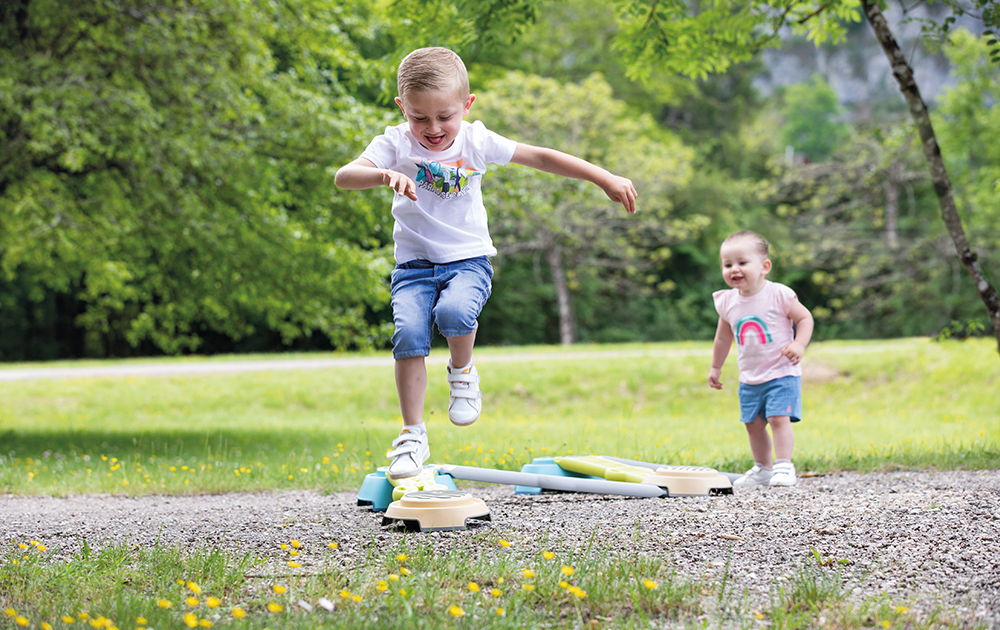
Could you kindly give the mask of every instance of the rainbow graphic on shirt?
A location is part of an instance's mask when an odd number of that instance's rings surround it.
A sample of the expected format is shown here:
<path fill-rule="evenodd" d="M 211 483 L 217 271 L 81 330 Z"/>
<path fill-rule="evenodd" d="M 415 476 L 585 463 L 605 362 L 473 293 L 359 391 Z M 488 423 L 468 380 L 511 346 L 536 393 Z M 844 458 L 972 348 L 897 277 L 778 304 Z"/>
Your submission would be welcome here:
<path fill-rule="evenodd" d="M 741 318 L 736 322 L 735 329 L 736 338 L 738 345 L 745 347 L 748 337 L 756 336 L 759 345 L 765 345 L 774 341 L 771 333 L 763 319 L 755 315 L 748 315 Z"/>
<path fill-rule="evenodd" d="M 468 192 L 471 178 L 481 176 L 482 173 L 466 167 L 462 160 L 450 163 L 433 161 L 415 157 L 411 157 L 417 167 L 416 183 L 423 189 L 431 191 L 443 198 L 462 196 Z"/>

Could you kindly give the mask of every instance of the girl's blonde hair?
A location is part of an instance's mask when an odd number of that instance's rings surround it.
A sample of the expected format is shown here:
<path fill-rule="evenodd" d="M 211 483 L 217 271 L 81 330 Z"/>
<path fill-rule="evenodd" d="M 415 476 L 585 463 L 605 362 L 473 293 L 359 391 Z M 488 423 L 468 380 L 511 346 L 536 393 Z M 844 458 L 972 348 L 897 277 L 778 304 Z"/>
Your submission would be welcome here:
<path fill-rule="evenodd" d="M 722 246 L 724 246 L 728 243 L 732 243 L 737 241 L 746 240 L 752 243 L 762 257 L 769 258 L 769 245 L 766 239 L 754 232 L 750 231 L 740 231 L 730 235 L 723 241 Z"/>
<path fill-rule="evenodd" d="M 406 100 L 408 94 L 442 91 L 453 91 L 460 98 L 466 98 L 469 93 L 469 83 L 467 71 L 463 61 L 455 52 L 443 47 L 428 47 L 414 50 L 405 57 L 400 64 L 397 74 L 397 87 L 400 99 Z"/>

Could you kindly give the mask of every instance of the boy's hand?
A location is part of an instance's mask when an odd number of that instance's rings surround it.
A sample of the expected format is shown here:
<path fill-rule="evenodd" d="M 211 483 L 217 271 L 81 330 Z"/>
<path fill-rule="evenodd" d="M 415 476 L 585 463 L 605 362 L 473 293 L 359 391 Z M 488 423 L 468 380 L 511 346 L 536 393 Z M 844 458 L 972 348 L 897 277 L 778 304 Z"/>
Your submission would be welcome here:
<path fill-rule="evenodd" d="M 633 214 L 636 212 L 636 204 L 637 192 L 632 183 L 629 179 L 618 176 L 612 176 L 611 180 L 602 188 L 610 199 L 614 201 L 622 204 L 628 213 Z"/>
<path fill-rule="evenodd" d="M 785 346 L 781 351 L 781 355 L 789 359 L 789 360 L 793 365 L 797 365 L 801 360 L 804 353 L 804 348 L 799 342 L 793 342 Z"/>
<path fill-rule="evenodd" d="M 708 378 L 708 382 L 709 386 L 715 389 L 722 389 L 722 384 L 720 380 L 721 372 L 721 368 L 712 368 L 709 373 Z"/>
<path fill-rule="evenodd" d="M 396 171 L 388 169 L 381 169 L 380 171 L 382 178 L 383 184 L 391 188 L 399 195 L 404 195 L 413 200 L 417 200 L 416 189 L 415 182 L 405 175 Z"/>

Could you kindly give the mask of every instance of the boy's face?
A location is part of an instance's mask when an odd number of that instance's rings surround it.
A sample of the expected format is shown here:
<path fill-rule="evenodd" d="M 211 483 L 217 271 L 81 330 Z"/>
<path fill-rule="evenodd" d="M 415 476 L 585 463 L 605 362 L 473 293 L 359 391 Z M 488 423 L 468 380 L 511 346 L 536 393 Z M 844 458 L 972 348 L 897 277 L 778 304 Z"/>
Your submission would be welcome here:
<path fill-rule="evenodd" d="M 741 295 L 747 296 L 754 295 L 764 287 L 767 273 L 771 270 L 771 263 L 769 259 L 761 254 L 753 241 L 743 239 L 724 244 L 720 251 L 721 267 L 725 282 L 728 286 L 738 289 Z"/>
<path fill-rule="evenodd" d="M 462 119 L 467 116 L 475 99 L 474 93 L 464 97 L 452 91 L 428 91 L 408 94 L 405 100 L 399 97 L 395 99 L 408 123 L 411 133 L 424 148 L 430 151 L 444 151 L 453 144 L 461 127 Z"/>

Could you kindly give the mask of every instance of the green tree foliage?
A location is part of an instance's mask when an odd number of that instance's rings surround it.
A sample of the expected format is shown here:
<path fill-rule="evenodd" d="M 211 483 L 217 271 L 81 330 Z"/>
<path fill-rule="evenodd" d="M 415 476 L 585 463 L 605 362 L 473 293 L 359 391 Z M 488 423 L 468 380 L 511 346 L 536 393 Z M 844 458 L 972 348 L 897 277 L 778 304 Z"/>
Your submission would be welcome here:
<path fill-rule="evenodd" d="M 673 287 L 649 271 L 659 262 L 671 256 L 670 245 L 689 239 L 707 225 L 708 218 L 698 213 L 683 218 L 672 214 L 671 196 L 690 179 L 693 153 L 668 132 L 658 130 L 651 117 L 631 114 L 623 102 L 614 99 L 609 85 L 597 74 L 575 85 L 513 72 L 501 80 L 491 83 L 478 99 L 472 113 L 499 133 L 525 143 L 557 148 L 630 178 L 640 192 L 639 211 L 631 217 L 592 184 L 515 167 L 502 168 L 488 180 L 492 232 L 504 261 L 509 257 L 541 258 L 549 270 L 548 279 L 560 308 L 561 340 L 567 344 L 576 339 L 575 296 L 589 286 L 589 292 L 611 302 L 631 292 L 666 291 Z"/>
<path fill-rule="evenodd" d="M 808 82 L 790 85 L 784 91 L 782 112 L 786 121 L 781 132 L 783 144 L 793 148 L 796 154 L 802 154 L 811 162 L 825 161 L 849 135 L 850 131 L 847 124 L 837 119 L 842 114 L 836 93 L 820 74 L 812 75 Z"/>
<path fill-rule="evenodd" d="M 952 65 L 955 85 L 943 89 L 934 121 L 940 131 L 941 143 L 956 189 L 956 199 L 974 241 L 981 244 L 980 255 L 992 261 L 1000 248 L 1000 135 L 1000 64 L 991 63 L 991 36 L 978 38 L 963 29 L 952 32 L 949 44 L 944 49 Z M 1000 273 L 1000 263 L 994 262 L 992 268 L 994 274 Z"/>
<path fill-rule="evenodd" d="M 386 302 L 388 224 L 367 195 L 346 203 L 334 196 L 330 166 L 344 162 L 383 121 L 382 115 L 352 97 L 363 85 L 357 78 L 374 72 L 359 50 L 373 42 L 362 27 L 371 23 L 362 2 L 328 3 L 310 0 L 288 2 L 101 0 L 76 4 L 50 0 L 12 0 L 0 12 L 0 282 L 17 284 L 33 303 L 42 303 L 51 292 L 71 296 L 85 304 L 74 323 L 90 331 L 90 354 L 102 354 L 102 339 L 116 335 L 134 345 L 147 341 L 167 353 L 198 348 L 203 330 L 239 339 L 262 327 L 276 332 L 285 343 L 318 332 L 339 346 L 366 344 L 385 335 L 384 327 L 365 321 L 365 312 Z"/>

